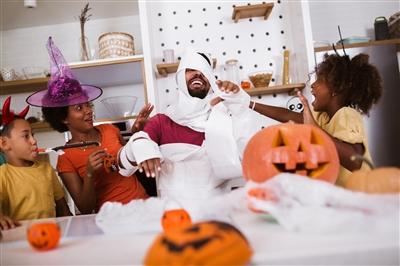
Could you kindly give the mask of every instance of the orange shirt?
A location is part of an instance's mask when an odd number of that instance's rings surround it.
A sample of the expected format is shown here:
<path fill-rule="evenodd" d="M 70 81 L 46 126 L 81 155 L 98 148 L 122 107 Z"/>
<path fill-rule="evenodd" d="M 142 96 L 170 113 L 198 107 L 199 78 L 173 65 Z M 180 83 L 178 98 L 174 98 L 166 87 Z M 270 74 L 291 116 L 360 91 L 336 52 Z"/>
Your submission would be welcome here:
<path fill-rule="evenodd" d="M 95 176 L 94 182 L 96 194 L 96 213 L 104 202 L 109 201 L 127 203 L 134 199 L 144 199 L 148 197 L 144 189 L 134 174 L 129 177 L 125 177 L 116 172 L 107 173 L 103 168 L 103 172 Z M 75 148 L 65 149 L 64 154 L 58 157 L 57 168 L 58 172 L 61 173 L 73 172 L 78 174 L 82 179 L 86 177 L 86 168 L 89 155 L 100 147 L 92 146 L 85 148 Z M 122 146 L 119 138 L 120 134 L 119 129 L 112 125 L 106 124 L 94 127 L 99 130 L 101 138 L 101 144 L 100 148 L 106 149 L 108 153 L 116 157 L 119 150 Z"/>

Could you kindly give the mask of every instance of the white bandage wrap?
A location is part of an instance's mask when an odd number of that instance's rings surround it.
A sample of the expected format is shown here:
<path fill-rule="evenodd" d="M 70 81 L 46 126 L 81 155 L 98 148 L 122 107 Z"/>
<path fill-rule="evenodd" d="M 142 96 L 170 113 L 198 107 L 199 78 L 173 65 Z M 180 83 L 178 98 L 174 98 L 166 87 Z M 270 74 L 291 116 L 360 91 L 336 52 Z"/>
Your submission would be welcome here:
<path fill-rule="evenodd" d="M 158 158 L 162 160 L 162 156 L 159 149 L 158 144 L 152 141 L 146 132 L 140 131 L 131 136 L 128 142 L 120 151 L 120 158 L 121 164 L 125 169 L 120 168 L 120 173 L 126 176 L 125 172 L 131 174 L 137 170 L 137 166 L 132 165 L 130 162 L 135 162 L 139 164 L 149 159 Z"/>
<path fill-rule="evenodd" d="M 129 157 L 126 151 L 125 147 L 122 147 L 119 152 L 118 157 L 121 164 L 119 168 L 119 173 L 124 176 L 131 176 L 138 168 L 138 167 L 131 164 L 130 162 L 134 162 L 135 160 Z"/>
<path fill-rule="evenodd" d="M 224 98 L 224 104 L 229 110 L 233 115 L 235 115 L 239 114 L 247 109 L 248 109 L 250 102 L 250 95 L 243 90 L 241 89 L 236 93 L 223 93 L 223 92 L 219 95 L 223 100 Z"/>

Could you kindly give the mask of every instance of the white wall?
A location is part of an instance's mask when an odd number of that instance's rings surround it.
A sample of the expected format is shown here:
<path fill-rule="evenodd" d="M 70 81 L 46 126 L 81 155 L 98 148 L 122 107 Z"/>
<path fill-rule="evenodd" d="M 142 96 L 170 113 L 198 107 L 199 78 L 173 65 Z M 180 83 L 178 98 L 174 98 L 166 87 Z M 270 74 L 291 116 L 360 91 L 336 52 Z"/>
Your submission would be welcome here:
<path fill-rule="evenodd" d="M 11 67 L 20 72 L 24 66 L 40 66 L 49 69 L 49 57 L 45 46 L 49 36 L 52 36 L 55 43 L 60 49 L 68 63 L 79 61 L 79 45 L 80 29 L 78 21 L 69 23 L 18 29 L 0 32 L 1 36 L 1 67 Z M 134 36 L 134 40 L 136 54 L 142 54 L 142 49 L 140 27 L 138 15 L 130 16 L 114 18 L 94 20 L 88 21 L 85 25 L 85 33 L 89 41 L 91 49 L 95 49 L 96 57 L 98 57 L 98 37 L 104 33 L 113 31 L 126 32 Z"/>
<path fill-rule="evenodd" d="M 396 0 L 390 0 L 380 1 L 376 0 L 370 1 L 340 0 L 311 0 L 309 1 L 313 38 L 314 41 L 321 41 L 325 40 L 331 42 L 329 43 L 336 42 L 340 39 L 338 33 L 337 26 L 340 25 L 343 38 L 354 36 L 370 37 L 373 41 L 375 39 L 374 28 L 374 19 L 379 16 L 384 16 L 388 19 L 392 15 L 400 10 L 400 1 Z"/>
<path fill-rule="evenodd" d="M 269 69 L 273 69 L 273 80 L 270 85 L 278 85 L 282 83 L 282 70 L 283 52 L 285 48 L 291 51 L 291 77 L 293 82 L 305 82 L 307 78 L 308 67 L 305 58 L 305 44 L 301 14 L 298 7 L 300 2 L 280 1 L 267 1 L 275 4 L 269 17 L 266 21 L 261 17 L 256 17 L 252 19 L 242 19 L 236 24 L 232 19 L 233 5 L 244 5 L 261 3 L 261 1 L 198 1 L 188 2 L 155 1 L 147 3 L 148 19 L 151 23 L 150 28 L 150 42 L 152 50 L 153 65 L 163 62 L 163 49 L 174 49 L 176 58 L 182 55 L 186 46 L 193 46 L 199 50 L 211 53 L 212 57 L 217 59 L 217 66 L 214 72 L 219 79 L 225 79 L 224 63 L 230 59 L 237 59 L 240 67 L 239 71 L 241 79 L 248 78 L 247 75 L 251 72 Z M 157 76 L 155 84 L 155 90 L 158 95 L 159 108 L 161 112 L 174 100 L 176 89 L 175 75 L 171 74 L 166 77 Z M 291 97 L 286 94 L 255 96 L 254 98 L 258 101 L 285 107 Z M 260 123 L 265 126 L 276 122 L 262 116 Z M 296 30 L 301 32 L 292 32 Z"/>

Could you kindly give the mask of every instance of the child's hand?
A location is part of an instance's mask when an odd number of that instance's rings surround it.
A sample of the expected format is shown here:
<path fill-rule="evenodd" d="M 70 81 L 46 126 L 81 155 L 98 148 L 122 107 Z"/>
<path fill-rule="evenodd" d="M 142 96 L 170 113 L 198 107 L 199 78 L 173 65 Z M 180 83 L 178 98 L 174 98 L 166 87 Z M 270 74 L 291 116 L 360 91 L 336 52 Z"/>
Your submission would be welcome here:
<path fill-rule="evenodd" d="M 297 95 L 299 98 L 304 107 L 303 114 L 303 123 L 306 124 L 310 124 L 316 126 L 318 126 L 312 114 L 308 101 L 301 92 L 302 91 L 297 91 Z"/>
<path fill-rule="evenodd" d="M 148 119 L 150 114 L 154 108 L 154 107 L 152 104 L 148 103 L 144 105 L 140 111 L 131 129 L 131 132 L 134 133 L 143 130 L 144 127 Z"/>
<path fill-rule="evenodd" d="M 107 155 L 106 151 L 102 149 L 98 149 L 89 155 L 87 163 L 87 175 L 89 176 L 93 176 L 93 174 L 103 167 L 103 161 L 106 155 Z"/>
<path fill-rule="evenodd" d="M 7 216 L 0 214 L 0 230 L 6 230 L 14 228 L 21 225 L 20 224 L 18 221 L 14 220 Z"/>

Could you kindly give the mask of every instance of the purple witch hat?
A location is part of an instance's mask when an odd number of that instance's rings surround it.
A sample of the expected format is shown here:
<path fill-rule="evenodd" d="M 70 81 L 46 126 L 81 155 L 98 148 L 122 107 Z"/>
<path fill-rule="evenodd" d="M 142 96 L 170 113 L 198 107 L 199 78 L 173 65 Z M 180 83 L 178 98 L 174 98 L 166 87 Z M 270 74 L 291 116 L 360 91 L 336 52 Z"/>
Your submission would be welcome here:
<path fill-rule="evenodd" d="M 51 37 L 49 38 L 46 46 L 49 54 L 51 63 L 50 64 L 51 77 L 48 82 L 47 89 L 36 92 L 30 95 L 26 100 L 28 104 L 40 107 L 61 107 L 84 103 L 94 100 L 102 95 L 102 89 L 98 87 L 90 85 L 83 85 L 76 79 L 59 49 L 55 46 Z"/>

